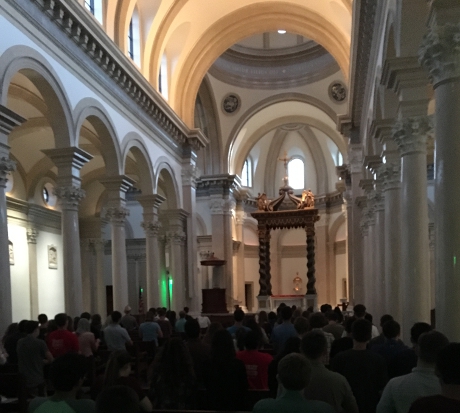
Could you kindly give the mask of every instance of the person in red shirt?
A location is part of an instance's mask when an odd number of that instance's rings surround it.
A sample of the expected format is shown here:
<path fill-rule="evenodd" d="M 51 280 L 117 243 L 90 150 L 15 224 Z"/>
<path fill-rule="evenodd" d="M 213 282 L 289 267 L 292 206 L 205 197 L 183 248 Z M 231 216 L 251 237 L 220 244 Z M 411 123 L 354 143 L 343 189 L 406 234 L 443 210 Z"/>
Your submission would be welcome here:
<path fill-rule="evenodd" d="M 256 331 L 251 331 L 246 334 L 244 341 L 246 349 L 237 353 L 237 358 L 245 364 L 248 380 L 249 388 L 261 390 L 268 389 L 268 367 L 273 359 L 272 355 L 258 351 L 260 340 L 259 336 Z"/>
<path fill-rule="evenodd" d="M 60 313 L 55 316 L 55 322 L 58 328 L 58 329 L 50 333 L 47 337 L 47 344 L 50 351 L 54 358 L 61 356 L 70 352 L 77 353 L 79 352 L 79 344 L 78 339 L 76 335 L 67 330 L 68 319 L 66 314 Z"/>

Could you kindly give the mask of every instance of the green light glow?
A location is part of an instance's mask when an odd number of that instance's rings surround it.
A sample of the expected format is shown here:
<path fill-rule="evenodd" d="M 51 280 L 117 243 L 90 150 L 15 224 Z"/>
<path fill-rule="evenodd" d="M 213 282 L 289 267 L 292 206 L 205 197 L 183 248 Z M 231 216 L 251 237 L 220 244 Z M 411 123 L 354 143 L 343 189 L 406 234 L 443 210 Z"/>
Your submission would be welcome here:
<path fill-rule="evenodd" d="M 456 256 L 454 256 L 453 261 L 454 267 L 456 264 Z"/>
<path fill-rule="evenodd" d="M 170 276 L 169 279 L 169 295 L 170 303 L 169 301 L 170 306 L 172 306 L 173 300 L 173 280 Z"/>
<path fill-rule="evenodd" d="M 168 290 L 167 285 L 166 276 L 164 273 L 161 275 L 160 286 L 160 302 L 161 300 L 160 306 L 165 307 L 167 306 L 168 300 Z"/>
<path fill-rule="evenodd" d="M 169 279 L 169 285 L 173 285 L 173 280 L 171 279 Z"/>
<path fill-rule="evenodd" d="M 143 288 L 140 288 L 140 292 L 143 293 L 144 289 L 143 291 Z"/>

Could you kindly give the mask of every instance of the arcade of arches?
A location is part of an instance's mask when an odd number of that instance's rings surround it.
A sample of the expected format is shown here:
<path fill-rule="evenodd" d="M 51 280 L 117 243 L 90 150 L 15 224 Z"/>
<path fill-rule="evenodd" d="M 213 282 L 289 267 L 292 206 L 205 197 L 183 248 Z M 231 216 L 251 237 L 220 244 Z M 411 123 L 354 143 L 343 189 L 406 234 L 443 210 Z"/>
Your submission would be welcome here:
<path fill-rule="evenodd" d="M 451 338 L 460 341 L 460 213 L 460 191 L 455 191 L 460 170 L 460 6 L 457 0 L 433 0 L 420 6 L 420 0 L 238 0 L 219 2 L 212 0 L 80 0 L 76 1 L 6 0 L 0 3 L 0 54 L 0 330 L 12 321 L 65 311 L 74 316 L 85 310 L 106 314 L 108 307 L 120 310 L 127 304 L 137 310 L 140 294 L 146 306 L 189 307 L 193 313 L 201 312 L 202 289 L 225 288 L 227 309 L 239 305 L 251 312 L 258 311 L 259 265 L 257 221 L 252 218 L 259 192 L 274 200 L 286 174 L 281 158 L 289 158 L 288 173 L 295 194 L 312 189 L 320 218 L 315 229 L 317 304 L 364 303 L 376 318 L 389 312 L 402 322 L 404 332 L 414 321 L 429 321 L 435 312 L 437 327 Z M 271 279 L 273 295 L 306 294 L 305 232 L 299 229 L 271 231 Z M 209 267 L 199 264 L 212 253 L 226 263 L 221 267 Z"/>

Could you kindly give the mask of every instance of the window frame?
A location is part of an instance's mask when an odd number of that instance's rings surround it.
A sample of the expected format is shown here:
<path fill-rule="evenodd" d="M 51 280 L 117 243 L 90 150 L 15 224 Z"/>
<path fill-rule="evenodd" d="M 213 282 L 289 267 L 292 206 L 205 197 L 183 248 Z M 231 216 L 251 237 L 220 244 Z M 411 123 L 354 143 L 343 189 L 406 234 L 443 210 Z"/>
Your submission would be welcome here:
<path fill-rule="evenodd" d="M 244 161 L 241 173 L 241 184 L 243 187 L 252 188 L 253 186 L 253 163 L 252 159 L 249 155 Z M 247 182 L 245 182 L 249 185 L 244 185 L 244 183 L 243 178 L 244 180 L 243 172 L 245 168 L 245 165 L 247 165 L 247 174 L 246 172 L 247 178 Z"/>
<path fill-rule="evenodd" d="M 298 155 L 295 155 L 291 157 L 292 158 L 288 161 L 287 168 L 287 173 L 289 185 L 290 186 L 295 190 L 301 190 L 305 189 L 306 179 L 306 164 L 305 160 L 302 156 Z M 294 162 L 295 160 L 299 160 L 302 162 L 303 166 L 302 170 L 303 172 L 303 181 L 302 188 L 295 188 L 291 183 L 289 168 L 289 166 L 293 160 Z"/>

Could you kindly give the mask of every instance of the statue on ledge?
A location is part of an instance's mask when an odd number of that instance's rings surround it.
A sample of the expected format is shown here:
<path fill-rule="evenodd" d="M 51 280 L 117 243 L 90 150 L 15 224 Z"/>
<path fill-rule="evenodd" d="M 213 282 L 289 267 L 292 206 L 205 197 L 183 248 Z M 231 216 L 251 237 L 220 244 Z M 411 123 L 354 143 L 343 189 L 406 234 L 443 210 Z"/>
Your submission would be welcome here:
<path fill-rule="evenodd" d="M 314 201 L 315 201 L 313 192 L 309 189 L 307 190 L 303 190 L 302 195 L 301 201 L 296 208 L 301 209 L 314 208 Z"/>
<path fill-rule="evenodd" d="M 269 202 L 266 194 L 264 193 L 261 194 L 259 193 L 257 198 L 256 199 L 257 203 L 258 211 L 269 211 Z"/>

